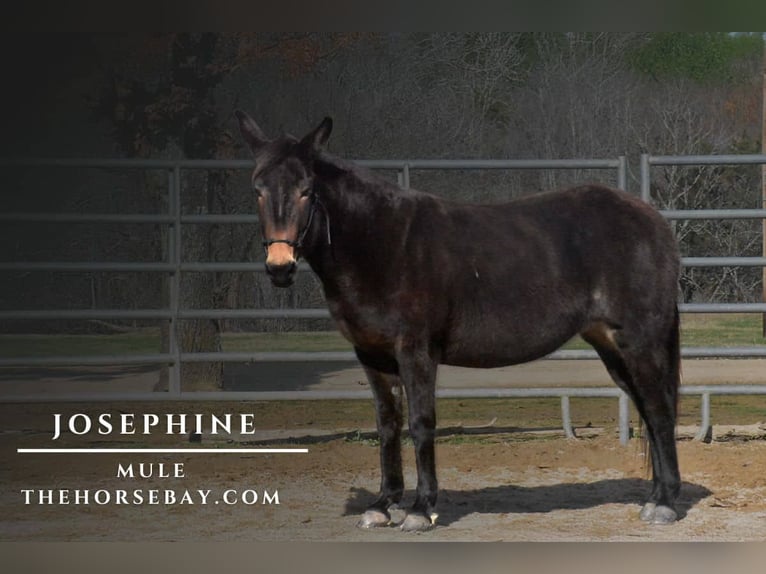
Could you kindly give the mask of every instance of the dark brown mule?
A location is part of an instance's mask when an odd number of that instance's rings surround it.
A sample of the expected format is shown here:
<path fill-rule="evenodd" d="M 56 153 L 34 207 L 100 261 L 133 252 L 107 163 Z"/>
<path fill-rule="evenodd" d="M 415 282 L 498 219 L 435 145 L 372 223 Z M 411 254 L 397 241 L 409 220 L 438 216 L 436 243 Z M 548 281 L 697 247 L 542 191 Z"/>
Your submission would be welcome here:
<path fill-rule="evenodd" d="M 653 208 L 625 193 L 594 185 L 536 195 L 501 205 L 469 205 L 453 203 L 419 191 L 402 189 L 353 164 L 322 151 L 333 127 L 329 117 L 301 140 L 290 137 L 268 140 L 247 113 L 236 112 L 242 133 L 256 160 L 252 177 L 267 253 L 266 268 L 275 286 L 291 285 L 299 256 L 303 256 L 321 280 L 329 309 L 342 334 L 353 344 L 374 393 L 380 442 L 381 492 L 362 517 L 359 526 L 368 527 L 390 524 L 389 508 L 401 501 L 404 488 L 400 447 L 402 420 L 402 386 L 407 395 L 409 429 L 415 446 L 418 479 L 416 498 L 401 526 L 405 531 L 431 528 L 438 494 L 434 455 L 436 371 L 438 363 L 471 367 L 493 367 L 522 363 L 545 356 L 579 333 L 594 346 L 617 385 L 630 395 L 644 421 L 651 449 L 654 487 L 640 515 L 645 522 L 668 523 L 678 518 L 674 507 L 680 485 L 674 434 L 679 377 L 679 328 L 676 301 L 679 260 L 675 240 L 668 225 Z"/>

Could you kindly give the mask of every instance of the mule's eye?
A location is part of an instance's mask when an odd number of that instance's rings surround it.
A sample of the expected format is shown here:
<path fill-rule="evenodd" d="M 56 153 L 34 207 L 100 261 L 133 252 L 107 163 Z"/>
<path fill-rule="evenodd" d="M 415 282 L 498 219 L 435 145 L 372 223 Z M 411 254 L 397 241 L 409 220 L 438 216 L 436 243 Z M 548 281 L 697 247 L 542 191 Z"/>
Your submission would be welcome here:
<path fill-rule="evenodd" d="M 310 194 L 312 189 L 311 186 L 307 186 L 300 189 L 300 197 L 303 198 L 308 197 Z"/>

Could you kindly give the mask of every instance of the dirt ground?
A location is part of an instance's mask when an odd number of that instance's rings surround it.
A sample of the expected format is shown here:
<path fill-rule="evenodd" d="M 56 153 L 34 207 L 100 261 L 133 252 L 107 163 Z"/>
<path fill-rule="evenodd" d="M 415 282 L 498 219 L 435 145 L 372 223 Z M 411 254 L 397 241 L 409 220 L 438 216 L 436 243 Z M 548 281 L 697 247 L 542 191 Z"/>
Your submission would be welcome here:
<path fill-rule="evenodd" d="M 85 367 L 14 368 L 0 369 L 0 396 L 35 395 L 41 396 L 63 392 L 78 393 L 108 393 L 153 392 L 159 380 L 159 371 L 151 366 L 89 366 Z M 438 387 L 442 389 L 515 387 L 610 386 L 614 384 L 599 360 L 542 360 L 525 364 L 491 369 L 473 369 L 445 366 L 439 366 Z M 251 363 L 253 364 L 226 364 L 224 388 L 231 391 L 356 390 L 367 388 L 366 378 L 362 369 L 356 363 Z M 766 384 L 763 359 L 712 359 L 708 360 L 685 360 L 683 364 L 684 385 L 723 384 Z M 194 390 L 219 390 L 212 387 Z"/>
<path fill-rule="evenodd" d="M 637 515 L 650 487 L 639 440 L 623 448 L 611 433 L 576 440 L 509 434 L 440 438 L 437 447 L 440 494 L 436 529 L 420 534 L 403 533 L 393 526 L 367 531 L 354 527 L 358 516 L 373 498 L 378 486 L 378 449 L 373 440 L 330 439 L 283 445 L 292 448 L 306 446 L 308 453 L 274 454 L 20 454 L 15 449 L 51 447 L 50 424 L 38 424 L 49 415 L 32 417 L 6 404 L 0 436 L 0 541 L 713 541 L 766 541 L 766 440 L 732 440 L 707 444 L 687 440 L 678 442 L 683 483 L 680 506 L 682 519 L 674 525 L 661 527 L 642 524 Z M 165 463 L 164 472 L 182 462 L 184 477 L 163 477 L 142 478 L 117 478 L 118 464 Z M 122 447 L 139 445 L 125 441 L 68 435 L 53 446 Z M 247 445 L 208 442 L 193 446 L 176 436 L 153 436 L 140 447 L 243 447 Z M 412 501 L 416 469 L 411 445 L 404 444 L 405 504 Z M 186 490 L 194 504 L 148 504 L 150 491 L 173 491 L 178 501 Z M 144 492 L 144 504 L 116 503 L 119 490 Z M 75 491 L 89 490 L 89 504 L 74 504 Z M 111 497 L 107 504 L 95 503 L 96 491 Z M 263 504 L 265 493 L 272 497 L 278 492 L 279 504 Z M 229 498 L 238 504 L 225 504 L 225 492 L 237 492 Z M 53 491 L 44 502 L 40 504 L 39 492 Z M 210 491 L 204 505 L 197 490 Z M 63 504 L 59 491 L 66 491 L 69 504 Z M 25 490 L 30 492 L 30 504 L 25 504 Z"/>

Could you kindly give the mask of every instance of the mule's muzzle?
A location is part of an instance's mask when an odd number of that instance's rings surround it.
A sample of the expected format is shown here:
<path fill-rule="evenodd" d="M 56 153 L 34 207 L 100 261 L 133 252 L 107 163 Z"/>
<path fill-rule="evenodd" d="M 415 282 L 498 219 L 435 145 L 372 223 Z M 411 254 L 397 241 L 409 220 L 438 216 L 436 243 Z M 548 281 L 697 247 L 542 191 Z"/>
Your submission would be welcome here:
<path fill-rule="evenodd" d="M 268 274 L 273 284 L 278 287 L 288 287 L 292 285 L 294 281 L 295 274 L 297 270 L 297 263 L 294 261 L 282 264 L 271 264 L 267 262 L 265 266 L 267 274 Z"/>
<path fill-rule="evenodd" d="M 297 270 L 297 263 L 295 251 L 296 247 L 296 242 L 288 239 L 277 238 L 264 241 L 264 245 L 266 252 L 265 268 L 273 284 L 278 287 L 289 287 L 293 283 L 295 274 Z"/>

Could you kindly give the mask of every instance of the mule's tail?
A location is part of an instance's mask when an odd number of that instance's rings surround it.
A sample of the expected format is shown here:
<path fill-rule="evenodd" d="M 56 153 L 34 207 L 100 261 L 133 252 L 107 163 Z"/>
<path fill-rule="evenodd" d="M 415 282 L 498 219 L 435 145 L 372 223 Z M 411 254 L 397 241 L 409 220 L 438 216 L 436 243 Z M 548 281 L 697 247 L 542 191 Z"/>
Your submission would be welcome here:
<path fill-rule="evenodd" d="M 678 409 L 680 393 L 680 388 L 683 378 L 683 374 L 681 360 L 680 335 L 680 316 L 677 304 L 674 309 L 674 321 L 668 338 L 667 348 L 670 364 L 670 368 L 673 379 L 672 382 L 672 390 L 674 402 L 674 414 L 676 426 L 678 425 Z"/>

